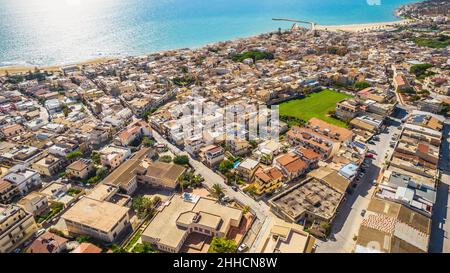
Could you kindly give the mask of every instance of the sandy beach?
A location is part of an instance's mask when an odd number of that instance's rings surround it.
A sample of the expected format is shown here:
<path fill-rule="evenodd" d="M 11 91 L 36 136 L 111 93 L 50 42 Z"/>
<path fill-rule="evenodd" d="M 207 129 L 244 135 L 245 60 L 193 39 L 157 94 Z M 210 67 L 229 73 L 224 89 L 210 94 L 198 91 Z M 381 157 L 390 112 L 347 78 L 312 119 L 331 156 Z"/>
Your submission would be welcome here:
<path fill-rule="evenodd" d="M 338 25 L 317 25 L 316 24 L 315 29 L 319 30 L 338 31 L 358 32 L 363 31 L 368 31 L 381 29 L 385 29 L 396 26 L 401 25 L 405 25 L 413 21 L 409 19 L 404 19 L 404 20 L 389 22 L 372 23 L 360 24 Z"/>
<path fill-rule="evenodd" d="M 55 72 L 60 70 L 61 67 L 72 65 L 77 65 L 79 66 L 99 63 L 106 62 L 116 59 L 112 57 L 103 57 L 75 63 L 62 65 L 58 65 L 38 67 L 37 68 L 43 71 Z M 29 71 L 34 71 L 35 67 L 36 66 L 6 66 L 4 67 L 0 67 L 0 75 L 5 75 L 7 71 L 9 74 L 13 74 L 26 73 Z"/>

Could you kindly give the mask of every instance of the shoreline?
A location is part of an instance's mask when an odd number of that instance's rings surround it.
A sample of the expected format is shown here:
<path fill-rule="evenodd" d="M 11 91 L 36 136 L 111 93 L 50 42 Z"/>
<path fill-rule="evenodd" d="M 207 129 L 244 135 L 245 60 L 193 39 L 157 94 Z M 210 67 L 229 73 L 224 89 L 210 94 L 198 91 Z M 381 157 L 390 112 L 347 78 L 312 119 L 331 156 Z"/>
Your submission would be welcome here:
<path fill-rule="evenodd" d="M 34 66 L 18 65 L 0 67 L 0 76 L 4 76 L 7 72 L 10 74 L 20 74 L 27 73 L 28 71 L 32 71 L 37 67 L 39 70 L 53 72 L 60 71 L 62 67 L 74 65 L 79 66 L 95 64 L 104 63 L 121 58 L 132 57 L 134 56 L 112 56 L 110 57 L 102 57 L 83 61 L 64 64 L 59 64 L 44 66 Z M 355 32 L 379 30 L 388 28 L 399 25 L 405 25 L 413 21 L 412 19 L 404 19 L 399 17 L 400 20 L 387 22 L 365 23 L 348 24 L 338 25 L 321 25 L 317 24 L 314 28 L 317 30 L 326 31 L 334 31 Z M 243 39 L 257 36 L 264 33 L 260 33 L 252 36 L 236 38 L 239 39 Z M 212 44 L 222 42 L 218 41 L 213 43 L 203 45 L 195 48 L 200 48 Z M 163 52 L 168 50 L 155 51 L 158 52 Z M 394 13 L 398 16 L 397 12 L 397 8 Z M 174 51 L 179 49 L 170 49 Z M 151 53 L 149 53 L 140 55 L 146 55 Z"/>
<path fill-rule="evenodd" d="M 104 57 L 92 59 L 84 60 L 86 61 L 75 62 L 64 64 L 58 64 L 46 66 L 25 66 L 27 65 L 19 66 L 6 66 L 0 67 L 0 76 L 2 76 L 6 74 L 7 71 L 10 74 L 21 74 L 29 72 L 27 71 L 32 71 L 37 67 L 39 70 L 53 72 L 60 71 L 61 68 L 67 66 L 73 66 L 71 65 L 78 66 L 89 65 L 93 64 L 104 63 L 121 58 L 118 56 L 116 57 Z"/>
<path fill-rule="evenodd" d="M 409 19 L 402 19 L 398 21 L 383 22 L 375 23 L 348 24 L 344 25 L 317 25 L 316 24 L 315 29 L 319 30 L 336 31 L 344 31 L 353 32 L 368 31 L 384 29 L 399 25 L 405 25 L 415 20 Z"/>

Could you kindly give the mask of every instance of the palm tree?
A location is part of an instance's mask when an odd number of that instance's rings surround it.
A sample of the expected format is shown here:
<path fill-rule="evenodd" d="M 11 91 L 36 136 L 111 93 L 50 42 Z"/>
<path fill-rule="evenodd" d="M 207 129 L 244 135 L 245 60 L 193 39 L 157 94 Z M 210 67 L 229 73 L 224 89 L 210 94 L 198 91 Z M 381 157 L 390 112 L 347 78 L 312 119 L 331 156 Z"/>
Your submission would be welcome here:
<path fill-rule="evenodd" d="M 215 198 L 219 199 L 224 192 L 224 188 L 219 184 L 217 183 L 213 185 L 212 190 L 213 190 L 212 194 Z"/>
<path fill-rule="evenodd" d="M 246 205 L 245 205 L 242 210 L 243 214 L 246 215 L 250 210 L 250 206 Z"/>

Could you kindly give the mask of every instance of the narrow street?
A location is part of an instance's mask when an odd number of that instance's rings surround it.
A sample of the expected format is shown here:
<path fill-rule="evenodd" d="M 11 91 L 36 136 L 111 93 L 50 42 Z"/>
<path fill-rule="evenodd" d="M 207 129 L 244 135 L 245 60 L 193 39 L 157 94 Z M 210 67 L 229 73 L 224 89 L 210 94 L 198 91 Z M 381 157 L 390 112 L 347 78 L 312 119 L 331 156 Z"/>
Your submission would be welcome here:
<path fill-rule="evenodd" d="M 393 151 L 389 144 L 394 135 L 401 133 L 398 127 L 400 123 L 392 120 L 389 124 L 388 131 L 379 134 L 380 140 L 373 145 L 369 145 L 369 149 L 376 152 L 375 158 L 370 161 L 365 174 L 352 194 L 347 195 L 347 200 L 339 207 L 339 211 L 331 227 L 331 233 L 327 241 L 317 240 L 317 253 L 348 253 L 353 251 L 355 244 L 354 238 L 357 234 L 361 223 L 363 219 L 361 212 L 366 209 L 370 201 L 372 195 L 375 188 L 372 183 L 379 176 L 384 164 L 386 155 L 390 155 Z"/>
<path fill-rule="evenodd" d="M 447 123 L 444 128 L 440 154 L 441 156 L 439 164 L 439 168 L 442 173 L 441 180 L 437 187 L 437 195 L 436 202 L 433 209 L 431 232 L 429 247 L 429 252 L 434 253 L 442 253 L 440 252 L 449 253 L 450 251 L 450 240 L 449 236 L 450 230 L 450 222 L 448 218 L 450 214 L 450 124 Z"/>

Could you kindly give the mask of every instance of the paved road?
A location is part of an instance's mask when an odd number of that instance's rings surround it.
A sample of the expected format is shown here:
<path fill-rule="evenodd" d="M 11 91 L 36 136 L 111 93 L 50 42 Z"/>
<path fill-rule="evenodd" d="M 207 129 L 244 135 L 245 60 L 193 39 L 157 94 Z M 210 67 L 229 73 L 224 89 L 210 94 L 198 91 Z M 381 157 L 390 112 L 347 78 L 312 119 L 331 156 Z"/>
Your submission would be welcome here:
<path fill-rule="evenodd" d="M 442 157 L 439 163 L 439 168 L 442 172 L 441 181 L 438 185 L 436 202 L 433 209 L 431 233 L 429 247 L 429 252 L 436 253 L 444 252 L 445 253 L 450 253 L 450 241 L 449 237 L 450 229 L 450 221 L 447 220 L 450 215 L 450 139 L 450 125 L 446 124 L 443 131 L 443 139 L 440 152 Z"/>
<path fill-rule="evenodd" d="M 155 131 L 153 131 L 153 136 L 156 141 L 162 143 L 166 144 L 170 151 L 176 155 L 186 155 L 189 157 L 189 161 L 191 165 L 195 170 L 196 173 L 201 175 L 204 179 L 206 186 L 210 188 L 217 183 L 221 185 L 225 190 L 225 194 L 236 200 L 242 204 L 248 205 L 262 224 L 261 230 L 257 236 L 254 245 L 256 245 L 261 240 L 261 236 L 267 228 L 270 223 L 267 216 L 272 214 L 268 205 L 261 201 L 256 201 L 252 198 L 245 194 L 241 191 L 235 191 L 231 189 L 231 187 L 226 184 L 224 179 L 219 175 L 209 168 L 202 163 L 194 159 L 187 153 L 181 150 L 177 147 L 172 144 Z M 249 252 L 254 251 L 254 247 L 251 247 Z"/>
<path fill-rule="evenodd" d="M 361 180 L 353 193 L 347 196 L 347 200 L 339 207 L 339 211 L 335 219 L 331 228 L 331 234 L 327 241 L 323 241 L 317 240 L 317 253 L 348 253 L 353 251 L 355 245 L 354 236 L 358 234 L 359 227 L 363 219 L 361 215 L 361 211 L 367 208 L 375 188 L 372 184 L 373 180 L 377 179 L 385 161 L 385 156 L 392 153 L 393 149 L 388 146 L 394 134 L 400 132 L 400 129 L 398 128 L 399 122 L 392 122 L 388 128 L 388 132 L 384 132 L 379 135 L 380 139 L 373 145 L 369 145 L 369 150 L 374 150 L 377 155 L 370 162 L 365 175 Z"/>
<path fill-rule="evenodd" d="M 46 108 L 42 106 L 39 106 L 40 112 L 40 118 L 43 122 L 44 124 L 48 124 L 50 119 L 49 118 L 49 114 Z"/>

